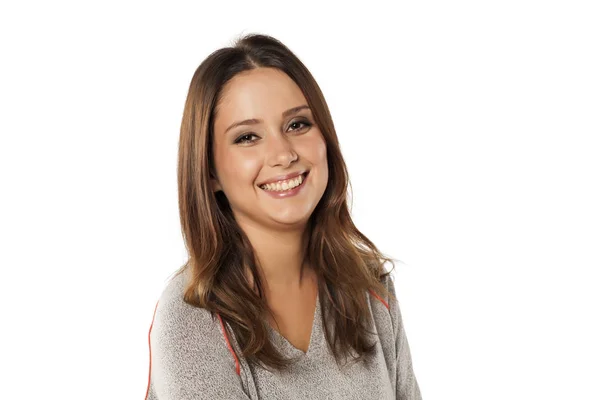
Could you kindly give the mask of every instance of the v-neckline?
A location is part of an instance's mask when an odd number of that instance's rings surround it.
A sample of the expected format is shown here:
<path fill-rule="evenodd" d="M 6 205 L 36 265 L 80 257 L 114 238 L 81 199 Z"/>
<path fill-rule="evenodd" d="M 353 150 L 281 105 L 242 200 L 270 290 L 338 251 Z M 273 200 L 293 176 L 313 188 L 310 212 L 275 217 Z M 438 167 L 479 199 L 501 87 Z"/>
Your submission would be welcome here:
<path fill-rule="evenodd" d="M 281 334 L 269 324 L 267 324 L 268 328 L 271 332 L 290 352 L 303 358 L 309 355 L 316 344 L 315 341 L 317 328 L 317 324 L 321 324 L 321 318 L 320 305 L 319 294 L 317 290 L 315 311 L 314 312 L 310 336 L 309 340 L 309 344 L 306 352 L 298 348 L 293 345 Z"/>

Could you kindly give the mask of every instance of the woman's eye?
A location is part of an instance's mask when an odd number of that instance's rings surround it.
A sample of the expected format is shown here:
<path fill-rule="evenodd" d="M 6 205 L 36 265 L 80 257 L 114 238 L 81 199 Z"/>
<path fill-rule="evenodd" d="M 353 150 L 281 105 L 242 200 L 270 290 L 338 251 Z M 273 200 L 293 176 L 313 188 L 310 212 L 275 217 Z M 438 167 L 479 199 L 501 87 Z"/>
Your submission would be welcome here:
<path fill-rule="evenodd" d="M 310 123 L 303 121 L 295 121 L 290 124 L 290 127 L 301 125 L 302 125 L 301 127 L 293 129 L 294 131 L 299 130 L 305 127 L 310 127 L 311 125 Z"/>
<path fill-rule="evenodd" d="M 242 143 L 246 144 L 255 142 L 257 139 L 252 140 L 251 138 L 254 137 L 258 138 L 257 134 L 251 133 L 245 133 L 237 138 L 233 143 L 238 144 Z M 294 121 L 288 126 L 294 131 L 300 131 L 313 125 L 306 121 Z"/>
<path fill-rule="evenodd" d="M 242 136 L 238 137 L 234 143 L 238 144 L 239 143 L 250 143 L 256 141 L 247 139 L 250 138 L 253 136 L 257 137 L 256 135 L 252 133 L 247 133 L 249 134 L 243 134 Z"/>

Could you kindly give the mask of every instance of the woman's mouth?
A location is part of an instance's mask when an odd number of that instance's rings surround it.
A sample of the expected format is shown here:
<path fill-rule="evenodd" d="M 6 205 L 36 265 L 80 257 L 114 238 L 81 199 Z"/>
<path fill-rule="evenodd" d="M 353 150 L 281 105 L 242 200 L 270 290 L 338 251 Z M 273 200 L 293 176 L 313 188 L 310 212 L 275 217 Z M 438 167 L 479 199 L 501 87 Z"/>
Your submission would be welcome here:
<path fill-rule="evenodd" d="M 277 182 L 278 183 L 267 184 L 259 186 L 265 192 L 273 197 L 278 198 L 287 197 L 292 196 L 298 193 L 304 186 L 309 173 L 308 171 L 294 178 L 283 181 Z"/>

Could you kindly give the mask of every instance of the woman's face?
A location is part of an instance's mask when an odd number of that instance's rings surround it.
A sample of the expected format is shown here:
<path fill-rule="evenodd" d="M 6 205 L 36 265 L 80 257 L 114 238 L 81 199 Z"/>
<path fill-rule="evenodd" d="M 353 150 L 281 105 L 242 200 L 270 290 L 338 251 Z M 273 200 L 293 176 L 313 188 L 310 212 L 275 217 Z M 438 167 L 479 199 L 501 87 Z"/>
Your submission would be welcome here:
<path fill-rule="evenodd" d="M 237 74 L 224 86 L 216 111 L 214 123 L 213 153 L 217 177 L 210 182 L 214 191 L 222 190 L 229 201 L 235 217 L 239 224 L 258 224 L 276 229 L 303 228 L 324 193 L 328 180 L 326 144 L 319 128 L 316 124 L 302 91 L 284 72 L 274 68 L 259 68 Z M 264 182 L 281 181 L 281 177 L 290 174 L 296 176 L 295 180 L 274 186 L 260 188 Z M 289 188 L 299 183 L 303 179 L 301 185 L 290 190 Z"/>

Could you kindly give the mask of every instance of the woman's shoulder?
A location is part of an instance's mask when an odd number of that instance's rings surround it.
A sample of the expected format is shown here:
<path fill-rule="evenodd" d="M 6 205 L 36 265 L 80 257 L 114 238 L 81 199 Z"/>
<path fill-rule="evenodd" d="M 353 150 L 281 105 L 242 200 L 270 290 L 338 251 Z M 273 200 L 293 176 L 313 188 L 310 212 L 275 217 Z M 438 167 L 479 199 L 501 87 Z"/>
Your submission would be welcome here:
<path fill-rule="evenodd" d="M 183 293 L 185 289 L 187 282 L 187 276 L 185 272 L 180 272 L 170 277 L 162 292 L 159 297 L 159 303 L 175 305 L 177 304 L 182 305 L 183 299 Z"/>
<path fill-rule="evenodd" d="M 182 345 L 199 339 L 209 345 L 221 346 L 222 334 L 219 320 L 206 309 L 189 304 L 184 301 L 184 291 L 187 284 L 187 277 L 186 273 L 180 273 L 169 280 L 159 297 L 155 312 L 152 330 L 153 337 L 157 340 L 167 341 L 173 345 L 177 344 Z"/>
<path fill-rule="evenodd" d="M 396 288 L 394 282 L 394 278 L 390 272 L 380 278 L 380 283 L 384 286 L 388 293 L 378 293 L 372 290 L 370 291 L 371 297 L 371 304 L 375 320 L 380 324 L 392 329 L 394 333 L 397 331 L 399 324 L 402 324 L 400 313 L 400 306 L 397 297 Z"/>
<path fill-rule="evenodd" d="M 185 274 L 179 274 L 170 279 L 159 298 L 150 334 L 151 362 L 151 391 L 161 394 L 157 397 L 168 394 L 178 398 L 191 398 L 202 392 L 209 398 L 219 398 L 218 394 L 223 392 L 242 393 L 239 362 L 233 356 L 219 319 L 206 309 L 194 306 L 185 302 L 183 297 L 188 278 Z"/>
<path fill-rule="evenodd" d="M 387 293 L 380 293 L 370 290 L 372 297 L 382 304 L 385 308 L 389 310 L 391 309 L 391 305 L 395 300 L 395 288 L 393 280 L 391 273 L 387 273 L 378 279 L 380 282 L 387 291 Z"/>

